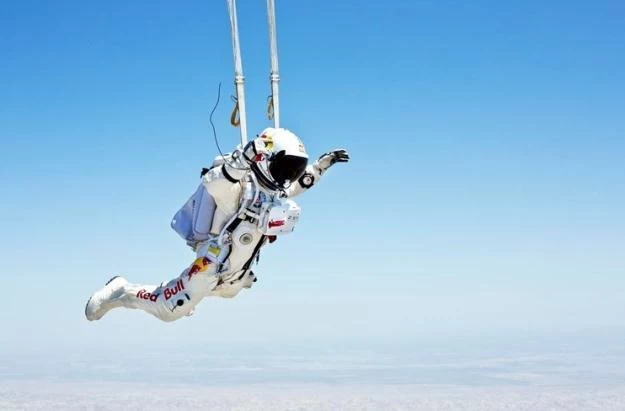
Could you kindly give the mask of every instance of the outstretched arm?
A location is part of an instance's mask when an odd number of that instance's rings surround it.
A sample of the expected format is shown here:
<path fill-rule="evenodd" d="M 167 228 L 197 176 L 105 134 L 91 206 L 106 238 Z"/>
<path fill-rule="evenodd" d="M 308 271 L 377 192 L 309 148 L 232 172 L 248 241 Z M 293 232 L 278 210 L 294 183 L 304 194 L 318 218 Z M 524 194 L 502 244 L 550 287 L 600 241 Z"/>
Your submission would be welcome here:
<path fill-rule="evenodd" d="M 290 198 L 298 195 L 314 186 L 331 166 L 339 162 L 349 162 L 349 155 L 347 151 L 343 149 L 337 149 L 321 155 L 313 164 L 307 166 L 303 175 L 286 190 L 287 196 Z"/>

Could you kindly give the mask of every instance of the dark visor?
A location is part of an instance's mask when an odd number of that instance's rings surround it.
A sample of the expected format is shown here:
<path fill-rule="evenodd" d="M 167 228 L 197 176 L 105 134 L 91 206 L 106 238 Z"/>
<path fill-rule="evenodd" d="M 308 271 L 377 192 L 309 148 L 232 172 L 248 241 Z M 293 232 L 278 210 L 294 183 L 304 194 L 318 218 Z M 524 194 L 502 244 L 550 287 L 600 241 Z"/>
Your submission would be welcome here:
<path fill-rule="evenodd" d="M 269 171 L 274 180 L 280 185 L 284 187 L 285 181 L 295 182 L 303 174 L 307 165 L 307 159 L 308 158 L 290 155 L 285 155 L 285 151 L 280 151 L 272 160 L 269 166 Z"/>

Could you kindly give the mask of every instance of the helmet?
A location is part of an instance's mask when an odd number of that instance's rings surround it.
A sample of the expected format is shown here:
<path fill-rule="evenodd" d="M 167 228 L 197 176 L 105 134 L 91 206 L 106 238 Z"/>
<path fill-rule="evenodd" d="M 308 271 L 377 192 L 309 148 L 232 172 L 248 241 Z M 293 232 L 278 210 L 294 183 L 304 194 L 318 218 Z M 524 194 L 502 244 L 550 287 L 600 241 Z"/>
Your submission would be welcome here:
<path fill-rule="evenodd" d="M 281 128 L 266 128 L 254 141 L 257 147 L 261 147 L 265 153 L 259 160 L 252 163 L 251 168 L 261 184 L 266 188 L 272 190 L 282 190 L 286 188 L 293 182 L 297 180 L 304 172 L 308 162 L 308 156 L 302 142 L 295 134 L 288 130 Z"/>

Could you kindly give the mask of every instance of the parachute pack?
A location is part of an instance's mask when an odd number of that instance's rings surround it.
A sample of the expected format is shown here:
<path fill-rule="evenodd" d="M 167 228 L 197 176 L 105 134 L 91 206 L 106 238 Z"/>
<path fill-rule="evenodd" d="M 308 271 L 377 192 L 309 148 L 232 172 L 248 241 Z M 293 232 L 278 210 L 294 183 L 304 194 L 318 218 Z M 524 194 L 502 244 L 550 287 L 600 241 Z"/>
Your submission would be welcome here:
<path fill-rule="evenodd" d="M 175 214 L 170 224 L 171 228 L 191 246 L 199 242 L 207 240 L 211 237 L 211 228 L 216 206 L 215 200 L 206 189 L 201 182 L 196 190 L 182 207 Z M 202 176 L 209 170 L 222 164 L 226 160 L 221 157 L 216 157 L 209 169 L 204 168 L 202 171 Z"/>
<path fill-rule="evenodd" d="M 210 231 L 216 205 L 214 199 L 207 191 L 203 184 L 200 184 L 197 189 L 193 194 L 174 216 L 171 222 L 171 228 L 179 235 L 190 245 L 206 240 L 210 238 Z"/>

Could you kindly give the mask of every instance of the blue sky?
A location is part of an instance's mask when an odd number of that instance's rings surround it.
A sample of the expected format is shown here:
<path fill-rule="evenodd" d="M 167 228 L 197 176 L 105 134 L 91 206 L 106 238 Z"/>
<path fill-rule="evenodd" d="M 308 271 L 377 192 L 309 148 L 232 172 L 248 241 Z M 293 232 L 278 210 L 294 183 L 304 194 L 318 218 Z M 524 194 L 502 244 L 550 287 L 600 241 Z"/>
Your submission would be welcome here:
<path fill-rule="evenodd" d="M 183 336 L 199 343 L 341 339 L 388 341 L 489 334 L 501 336 L 552 331 L 622 330 L 625 289 L 625 167 L 625 33 L 622 2 L 426 2 L 405 1 L 277 2 L 283 125 L 301 135 L 312 158 L 334 147 L 347 147 L 354 161 L 331 170 L 319 186 L 297 200 L 304 210 L 298 230 L 262 253 L 258 284 L 233 300 L 204 300 L 193 317 L 167 326 L 139 312 L 115 312 L 96 325 L 83 318 L 84 301 L 113 274 L 122 274 L 134 282 L 155 283 L 174 277 L 193 260 L 193 255 L 169 227 L 170 218 L 197 186 L 199 170 L 217 154 L 207 119 L 221 81 L 223 94 L 215 121 L 223 148 L 235 145 L 239 132 L 228 125 L 233 66 L 225 2 L 111 2 L 99 5 L 80 2 L 14 2 L 3 5 L 0 33 L 0 231 L 0 263 L 4 304 L 0 348 L 25 353 L 106 343 L 119 349 L 153 344 L 165 350 Z M 250 133 L 264 129 L 269 66 L 264 1 L 238 4 Z"/>

